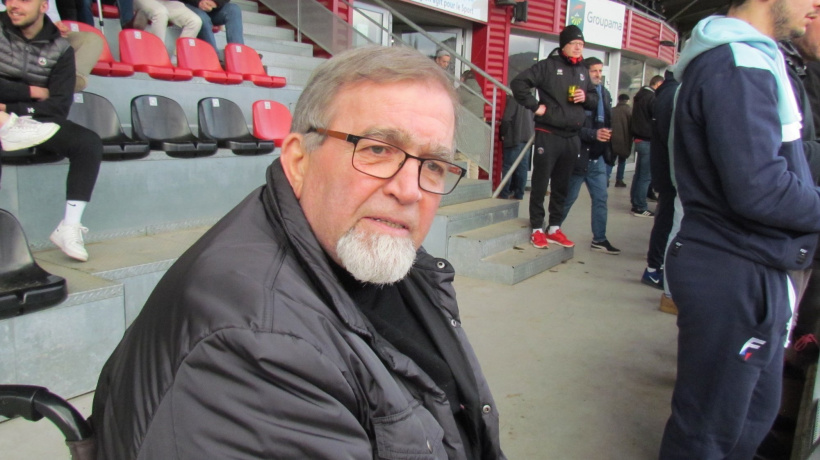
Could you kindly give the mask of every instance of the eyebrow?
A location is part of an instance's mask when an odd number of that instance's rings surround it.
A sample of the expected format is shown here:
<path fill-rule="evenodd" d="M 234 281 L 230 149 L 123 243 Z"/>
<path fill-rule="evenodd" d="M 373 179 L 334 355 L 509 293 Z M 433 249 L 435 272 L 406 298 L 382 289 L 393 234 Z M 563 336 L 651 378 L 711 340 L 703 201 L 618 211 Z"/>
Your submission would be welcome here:
<path fill-rule="evenodd" d="M 409 146 L 417 147 L 420 152 L 417 156 L 424 158 L 430 157 L 447 161 L 452 161 L 455 155 L 453 149 L 443 145 L 431 144 L 419 145 L 414 143 L 411 135 L 403 131 L 391 128 L 372 128 L 367 130 L 359 136 L 377 139 L 393 145 L 407 151 Z"/>

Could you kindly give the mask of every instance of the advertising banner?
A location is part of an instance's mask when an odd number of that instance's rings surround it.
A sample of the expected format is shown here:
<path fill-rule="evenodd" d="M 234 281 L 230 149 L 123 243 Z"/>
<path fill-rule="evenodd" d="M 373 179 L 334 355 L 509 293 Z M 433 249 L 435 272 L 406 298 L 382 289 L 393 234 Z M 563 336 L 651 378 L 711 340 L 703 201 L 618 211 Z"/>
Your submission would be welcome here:
<path fill-rule="evenodd" d="M 625 4 L 604 0 L 569 0 L 566 25 L 573 24 L 582 29 L 586 42 L 600 45 L 616 49 L 620 49 L 622 45 L 625 19 Z"/>
<path fill-rule="evenodd" d="M 487 22 L 488 16 L 488 6 L 489 0 L 404 0 L 414 3 L 430 7 L 436 9 L 483 22 Z"/>

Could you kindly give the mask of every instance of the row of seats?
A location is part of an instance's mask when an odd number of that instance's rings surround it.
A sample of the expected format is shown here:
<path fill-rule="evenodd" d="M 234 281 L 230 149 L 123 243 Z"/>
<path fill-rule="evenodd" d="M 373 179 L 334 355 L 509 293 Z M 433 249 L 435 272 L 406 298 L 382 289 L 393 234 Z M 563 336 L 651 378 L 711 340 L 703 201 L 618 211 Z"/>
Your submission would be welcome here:
<path fill-rule="evenodd" d="M 253 48 L 239 44 L 228 44 L 225 49 L 225 71 L 222 67 L 215 49 L 206 42 L 195 38 L 179 38 L 176 43 L 178 66 L 173 65 L 163 42 L 157 37 L 149 32 L 133 29 L 122 29 L 118 37 L 121 62 L 114 59 L 104 35 L 96 28 L 81 22 L 63 21 L 71 30 L 96 33 L 103 41 L 103 50 L 97 63 L 92 70 L 92 74 L 102 76 L 129 76 L 137 72 L 143 72 L 156 79 L 176 81 L 189 81 L 195 76 L 201 77 L 210 82 L 221 84 L 238 84 L 248 80 L 258 86 L 270 88 L 282 88 L 288 83 L 284 77 L 267 75 L 258 53 Z"/>
<path fill-rule="evenodd" d="M 200 137 L 195 136 L 191 130 L 183 108 L 173 99 L 155 95 L 140 95 L 131 100 L 132 138 L 126 135 L 112 103 L 102 96 L 85 91 L 76 95 L 67 119 L 96 132 L 103 141 L 103 160 L 123 160 L 145 158 L 151 149 L 165 151 L 169 156 L 177 158 L 190 158 L 212 155 L 220 148 L 231 149 L 236 155 L 254 155 L 270 153 L 281 144 L 290 129 L 291 115 L 287 107 L 280 103 L 269 100 L 256 101 L 252 106 L 253 124 L 253 136 L 249 131 L 242 111 L 238 105 L 228 99 L 217 97 L 203 98 L 198 103 L 198 120 Z M 60 159 L 49 155 L 39 155 L 35 148 L 2 153 L 3 162 L 13 164 L 43 163 Z"/>

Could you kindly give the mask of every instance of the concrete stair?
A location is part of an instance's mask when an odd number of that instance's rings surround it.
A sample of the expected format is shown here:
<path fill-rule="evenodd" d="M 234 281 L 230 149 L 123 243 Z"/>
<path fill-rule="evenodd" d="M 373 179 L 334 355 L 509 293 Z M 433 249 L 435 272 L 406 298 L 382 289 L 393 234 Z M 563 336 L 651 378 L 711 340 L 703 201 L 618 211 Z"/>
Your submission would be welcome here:
<path fill-rule="evenodd" d="M 574 249 L 553 245 L 547 250 L 534 248 L 529 242 L 530 234 L 529 221 L 518 217 L 520 201 L 493 199 L 490 181 L 464 179 L 452 194 L 445 196 L 423 246 L 433 255 L 446 258 L 454 265 L 456 272 L 460 275 L 507 284 L 515 284 L 544 271 L 573 257 Z"/>

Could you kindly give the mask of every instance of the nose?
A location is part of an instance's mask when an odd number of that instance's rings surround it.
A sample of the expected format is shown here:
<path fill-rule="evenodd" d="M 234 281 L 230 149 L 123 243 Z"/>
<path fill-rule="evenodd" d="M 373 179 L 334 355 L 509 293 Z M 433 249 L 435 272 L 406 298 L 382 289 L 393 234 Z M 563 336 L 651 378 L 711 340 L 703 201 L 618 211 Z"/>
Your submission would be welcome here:
<path fill-rule="evenodd" d="M 386 193 L 395 197 L 402 204 L 411 204 L 419 201 L 422 197 L 422 191 L 419 186 L 419 173 L 420 161 L 413 158 L 407 158 L 401 168 L 392 178 L 388 179 L 383 189 Z"/>

